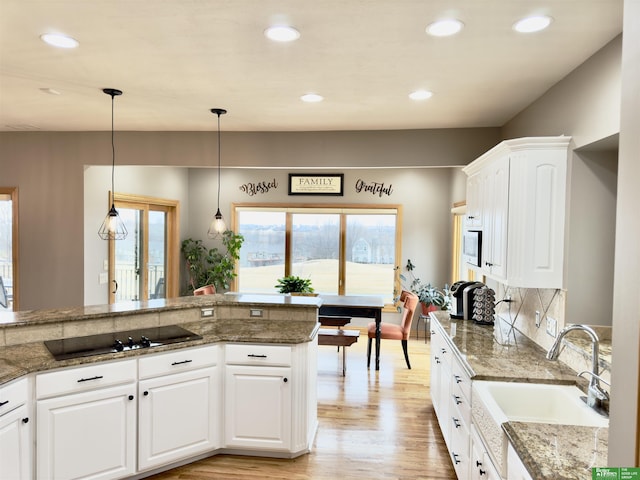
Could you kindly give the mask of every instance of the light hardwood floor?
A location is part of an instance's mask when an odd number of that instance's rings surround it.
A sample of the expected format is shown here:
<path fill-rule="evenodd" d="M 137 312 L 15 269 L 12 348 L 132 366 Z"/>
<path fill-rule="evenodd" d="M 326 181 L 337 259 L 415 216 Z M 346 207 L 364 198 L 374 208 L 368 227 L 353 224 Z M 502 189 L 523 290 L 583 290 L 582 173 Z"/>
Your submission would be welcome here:
<path fill-rule="evenodd" d="M 399 341 L 382 340 L 380 371 L 366 369 L 366 331 L 362 331 L 359 341 L 347 349 L 347 377 L 342 377 L 341 354 L 333 346 L 320 346 L 318 358 L 318 407 L 319 427 L 311 453 L 294 459 L 270 459 L 243 456 L 219 455 L 148 478 L 154 480 L 271 479 L 303 480 L 398 479 L 448 480 L 456 478 L 434 413 L 429 394 L 429 343 L 425 344 L 423 339 L 415 340 L 415 330 L 409 344 L 409 354 L 413 370 L 407 370 Z"/>

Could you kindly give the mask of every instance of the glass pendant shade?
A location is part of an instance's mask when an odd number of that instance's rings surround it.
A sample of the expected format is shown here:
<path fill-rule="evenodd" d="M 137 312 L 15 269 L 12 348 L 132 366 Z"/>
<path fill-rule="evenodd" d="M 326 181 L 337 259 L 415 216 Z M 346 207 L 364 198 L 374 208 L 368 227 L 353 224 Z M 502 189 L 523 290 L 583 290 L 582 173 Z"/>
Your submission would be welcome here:
<path fill-rule="evenodd" d="M 225 222 L 219 208 L 218 209 L 213 220 L 210 225 L 207 233 L 209 238 L 217 238 L 221 236 L 227 229 Z"/>
<path fill-rule="evenodd" d="M 220 210 L 220 184 L 221 162 L 220 135 L 220 116 L 227 113 L 226 109 L 214 108 L 210 111 L 217 115 L 217 121 L 218 125 L 217 129 L 218 145 L 218 177 L 217 200 L 217 211 L 210 225 L 207 233 L 208 237 L 213 239 L 220 238 L 227 228 Z"/>
<path fill-rule="evenodd" d="M 117 211 L 113 202 L 113 195 L 115 195 L 114 183 L 115 167 L 115 155 L 114 132 L 114 100 L 115 96 L 122 95 L 122 91 L 115 89 L 108 88 L 103 90 L 104 93 L 111 96 L 111 105 L 112 109 L 111 120 L 111 135 L 112 157 L 111 186 L 111 190 L 112 200 L 111 207 L 106 216 L 98 232 L 99 237 L 104 240 L 121 240 L 126 238 L 128 233 L 126 228 Z"/>
<path fill-rule="evenodd" d="M 98 233 L 103 240 L 120 240 L 126 238 L 128 232 L 113 203 L 101 226 Z"/>

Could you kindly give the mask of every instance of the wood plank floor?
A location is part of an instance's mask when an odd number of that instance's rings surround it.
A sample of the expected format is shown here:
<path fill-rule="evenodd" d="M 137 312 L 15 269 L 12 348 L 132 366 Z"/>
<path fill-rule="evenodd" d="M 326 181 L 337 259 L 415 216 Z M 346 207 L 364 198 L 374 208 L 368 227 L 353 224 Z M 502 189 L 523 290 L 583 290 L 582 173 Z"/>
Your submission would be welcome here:
<path fill-rule="evenodd" d="M 359 341 L 347 349 L 347 377 L 342 377 L 342 352 L 338 353 L 333 346 L 320 346 L 318 358 L 318 406 L 319 428 L 311 453 L 294 459 L 268 459 L 256 457 L 221 455 L 212 457 L 150 477 L 154 480 L 271 479 L 303 480 L 370 479 L 412 479 L 447 480 L 456 478 L 431 404 L 429 392 L 429 343 L 413 338 L 409 341 L 409 354 L 413 370 L 407 370 L 399 341 L 382 340 L 380 371 L 366 369 L 366 331 L 362 331 Z"/>

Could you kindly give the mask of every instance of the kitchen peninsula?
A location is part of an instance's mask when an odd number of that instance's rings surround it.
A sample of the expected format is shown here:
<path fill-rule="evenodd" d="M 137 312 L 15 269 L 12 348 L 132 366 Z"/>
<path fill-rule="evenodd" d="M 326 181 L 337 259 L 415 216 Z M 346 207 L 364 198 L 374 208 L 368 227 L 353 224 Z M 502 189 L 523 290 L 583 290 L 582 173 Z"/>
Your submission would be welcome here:
<path fill-rule="evenodd" d="M 0 478 L 93 478 L 108 479 L 141 477 L 213 454 L 228 453 L 282 457 L 294 457 L 309 452 L 317 426 L 316 361 L 319 299 L 312 297 L 233 294 L 181 298 L 53 310 L 17 312 L 0 315 L 0 431 L 10 432 L 0 436 L 0 449 L 9 453 L 10 464 L 0 462 Z M 166 327 L 177 326 L 192 334 L 182 342 L 156 345 L 151 337 L 146 348 L 126 348 L 127 338 L 119 339 L 113 352 L 56 360 L 43 342 L 47 341 Z"/>

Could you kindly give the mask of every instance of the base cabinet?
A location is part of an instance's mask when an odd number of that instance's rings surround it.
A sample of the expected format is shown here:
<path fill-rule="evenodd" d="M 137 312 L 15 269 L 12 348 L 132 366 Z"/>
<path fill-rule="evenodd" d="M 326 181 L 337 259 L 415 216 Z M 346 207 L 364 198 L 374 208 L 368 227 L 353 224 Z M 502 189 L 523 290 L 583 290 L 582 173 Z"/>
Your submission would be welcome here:
<path fill-rule="evenodd" d="M 289 450 L 291 443 L 291 367 L 282 367 L 227 365 L 226 370 L 225 393 L 225 444 L 227 448 L 248 448 L 276 450 Z"/>
<path fill-rule="evenodd" d="M 30 480 L 32 477 L 32 467 L 31 424 L 27 405 L 22 405 L 0 417 L 0 478 L 4 479 L 21 480 Z"/>
<path fill-rule="evenodd" d="M 140 380 L 138 388 L 139 407 L 138 426 L 138 469 L 142 471 L 205 452 L 219 447 L 219 376 L 218 367 L 210 367 L 188 372 L 164 376 L 147 380 Z"/>
<path fill-rule="evenodd" d="M 115 387 L 100 389 L 42 400 L 37 402 L 37 478 L 43 480 L 54 479 L 58 480 L 90 478 L 97 480 L 107 480 L 121 478 L 135 473 L 136 443 L 136 418 L 135 383 Z"/>

